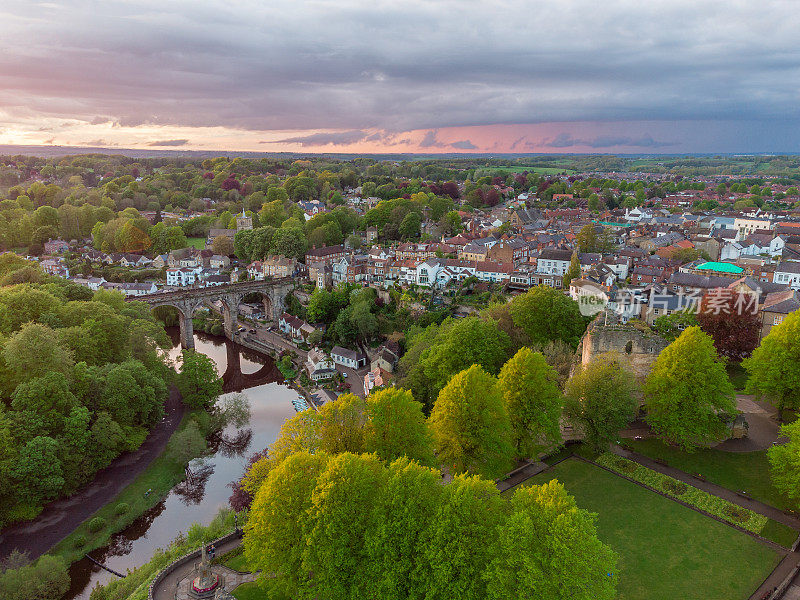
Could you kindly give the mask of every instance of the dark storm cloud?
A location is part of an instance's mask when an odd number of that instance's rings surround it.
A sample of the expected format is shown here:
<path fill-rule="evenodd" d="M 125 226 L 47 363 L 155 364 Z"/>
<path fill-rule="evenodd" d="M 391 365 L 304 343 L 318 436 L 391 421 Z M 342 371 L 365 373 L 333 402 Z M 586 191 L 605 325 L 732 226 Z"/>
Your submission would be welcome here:
<path fill-rule="evenodd" d="M 477 149 L 477 146 L 469 140 L 462 140 L 464 141 L 459 141 L 449 144 L 449 146 L 455 149 L 460 149 L 464 150 Z"/>
<path fill-rule="evenodd" d="M 168 147 L 183 146 L 188 144 L 188 139 L 173 139 L 169 140 L 160 140 L 152 141 L 146 144 L 147 146 L 156 147 Z"/>
<path fill-rule="evenodd" d="M 469 148 L 470 141 L 443 143 L 436 138 L 436 127 L 579 121 L 765 120 L 775 123 L 800 116 L 796 83 L 800 78 L 800 47 L 795 39 L 800 17 L 790 1 L 772 0 L 753 2 L 665 0 L 637 3 L 620 0 L 552 0 L 532 5 L 524 0 L 409 2 L 309 1 L 238 2 L 178 0 L 164 4 L 148 0 L 96 3 L 85 0 L 68 0 L 58 3 L 24 3 L 0 9 L 0 118 L 69 117 L 97 124 L 108 122 L 121 125 L 223 126 L 251 130 L 337 130 L 344 132 L 318 138 L 317 145 L 341 145 L 366 130 L 405 131 L 428 128 L 424 148 Z M 668 143 L 631 136 L 628 146 L 659 148 Z M 596 148 L 610 147 L 625 135 L 593 139 Z M 301 145 L 314 145 L 313 135 L 293 138 Z"/>
<path fill-rule="evenodd" d="M 542 145 L 553 148 L 567 148 L 577 146 L 595 148 L 597 149 L 624 146 L 642 148 L 661 148 L 675 145 L 675 142 L 656 141 L 648 133 L 641 137 L 619 136 L 599 136 L 589 139 L 582 139 L 576 138 L 569 134 L 561 133 L 553 139 Z"/>

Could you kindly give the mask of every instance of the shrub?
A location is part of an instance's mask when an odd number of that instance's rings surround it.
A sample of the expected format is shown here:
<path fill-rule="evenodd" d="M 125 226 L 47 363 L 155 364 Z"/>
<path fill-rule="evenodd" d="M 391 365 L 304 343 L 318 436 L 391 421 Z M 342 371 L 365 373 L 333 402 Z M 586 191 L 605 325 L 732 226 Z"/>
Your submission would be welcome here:
<path fill-rule="evenodd" d="M 122 515 L 128 513 L 130 509 L 129 503 L 122 502 L 118 504 L 117 504 L 115 508 L 115 514 L 118 515 Z"/>
<path fill-rule="evenodd" d="M 101 517 L 94 517 L 89 523 L 88 528 L 91 533 L 96 533 L 103 529 L 106 525 L 106 520 Z"/>
<path fill-rule="evenodd" d="M 678 496 L 684 494 L 688 489 L 688 485 L 682 482 L 678 481 L 669 478 L 662 481 L 662 486 L 664 490 L 670 494 Z"/>
<path fill-rule="evenodd" d="M 747 522 L 750 518 L 750 514 L 748 510 L 733 504 L 726 506 L 724 510 L 726 514 L 730 519 L 739 524 Z"/>
<path fill-rule="evenodd" d="M 81 548 L 85 545 L 87 541 L 86 536 L 80 534 L 75 537 L 74 542 L 74 547 L 77 549 Z"/>
<path fill-rule="evenodd" d="M 614 467 L 620 471 L 627 473 L 631 473 L 635 471 L 637 466 L 629 461 L 623 458 L 619 457 L 615 457 L 614 462 Z"/>

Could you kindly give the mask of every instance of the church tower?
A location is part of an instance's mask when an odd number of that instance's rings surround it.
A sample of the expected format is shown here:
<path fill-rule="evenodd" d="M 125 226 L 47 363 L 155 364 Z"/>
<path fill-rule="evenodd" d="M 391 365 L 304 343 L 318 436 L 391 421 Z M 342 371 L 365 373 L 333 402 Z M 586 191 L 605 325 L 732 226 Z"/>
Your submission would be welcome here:
<path fill-rule="evenodd" d="M 238 215 L 236 219 L 236 225 L 237 231 L 246 230 L 253 230 L 252 217 L 247 217 L 243 208 L 241 215 Z"/>

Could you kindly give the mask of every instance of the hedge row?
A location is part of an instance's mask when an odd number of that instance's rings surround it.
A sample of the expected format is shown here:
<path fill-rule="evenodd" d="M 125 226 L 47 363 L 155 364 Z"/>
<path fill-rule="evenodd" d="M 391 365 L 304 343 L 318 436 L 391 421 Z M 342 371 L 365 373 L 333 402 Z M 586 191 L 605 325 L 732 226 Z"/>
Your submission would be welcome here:
<path fill-rule="evenodd" d="M 737 505 L 673 478 L 643 466 L 635 462 L 611 453 L 604 453 L 596 459 L 597 464 L 603 466 L 692 506 L 702 510 L 732 524 L 759 535 L 768 521 L 767 517 Z"/>

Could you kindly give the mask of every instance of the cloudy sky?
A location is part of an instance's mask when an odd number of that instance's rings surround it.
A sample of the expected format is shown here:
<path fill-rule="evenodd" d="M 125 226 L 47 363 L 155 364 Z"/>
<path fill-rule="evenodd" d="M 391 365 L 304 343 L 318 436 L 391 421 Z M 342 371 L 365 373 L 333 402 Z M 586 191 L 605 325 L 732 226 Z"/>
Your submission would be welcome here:
<path fill-rule="evenodd" d="M 401 0 L 220 0 L 75 0 L 42 2 L 7 0 L 0 2 L 0 143 L 270 151 L 339 152 L 800 152 L 800 11 L 795 0 L 491 0 Z"/>

